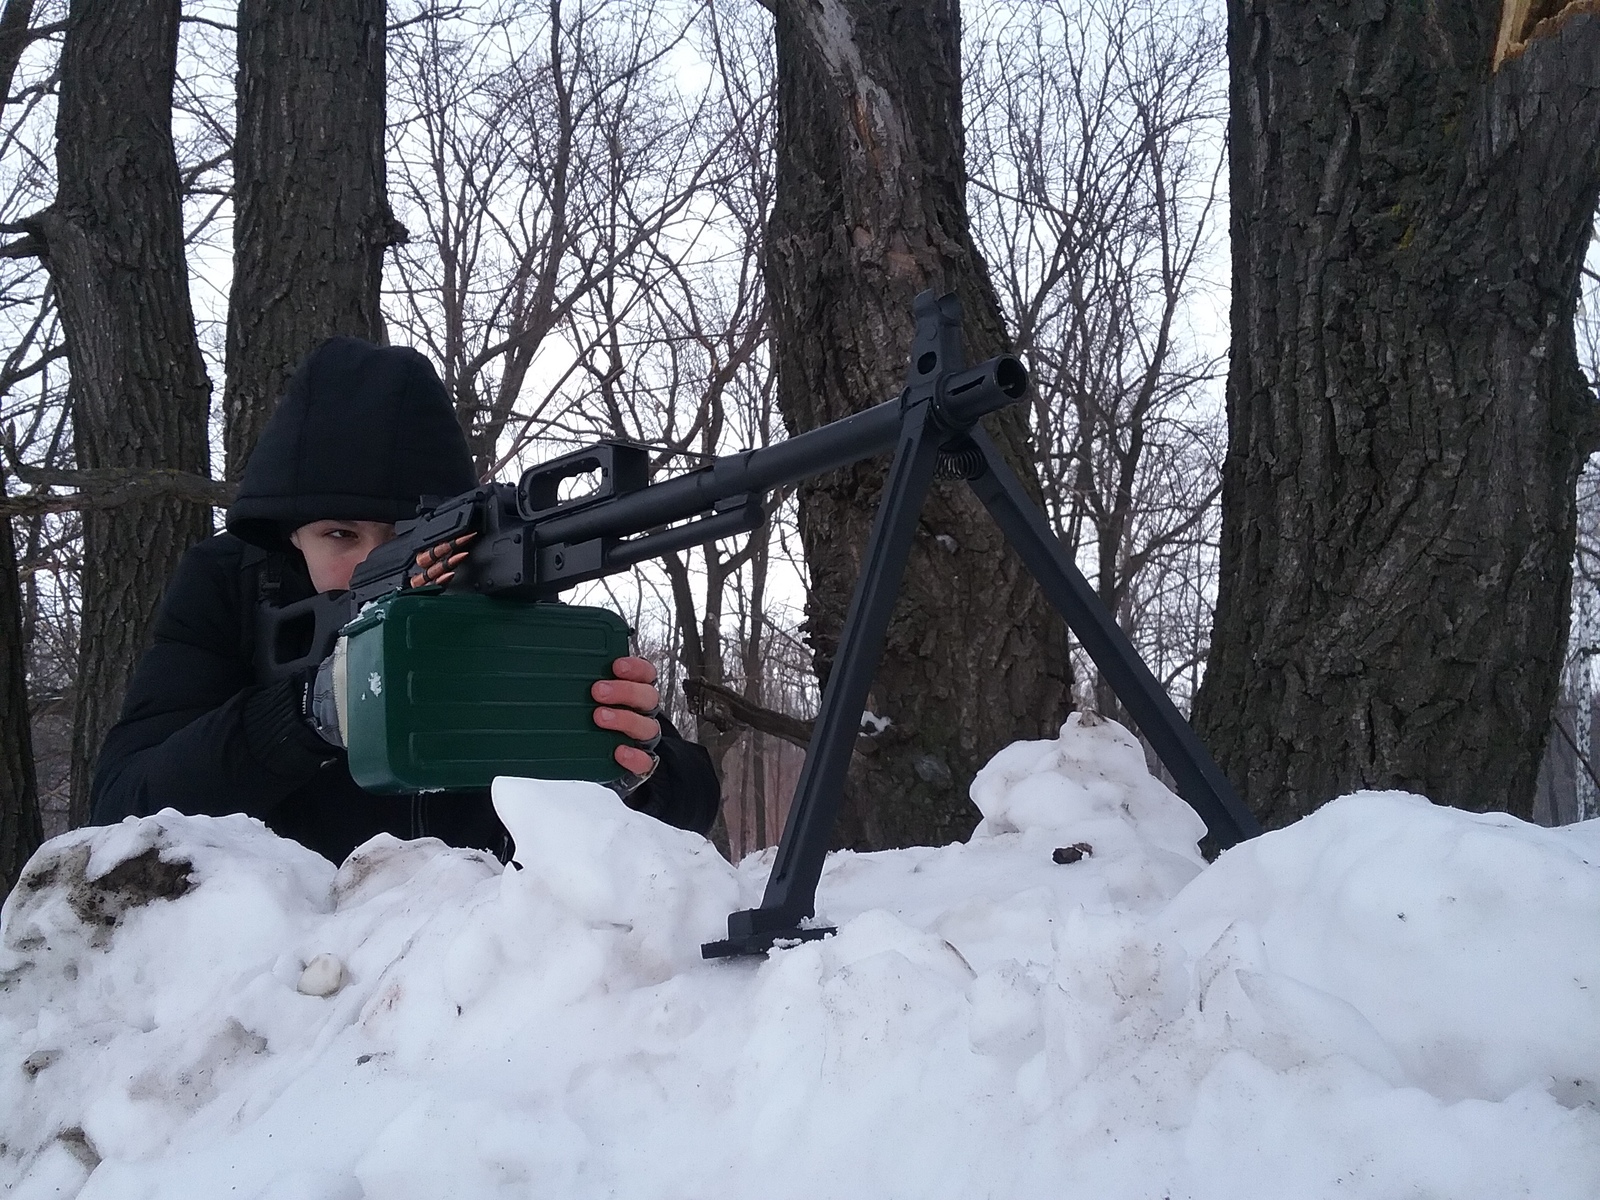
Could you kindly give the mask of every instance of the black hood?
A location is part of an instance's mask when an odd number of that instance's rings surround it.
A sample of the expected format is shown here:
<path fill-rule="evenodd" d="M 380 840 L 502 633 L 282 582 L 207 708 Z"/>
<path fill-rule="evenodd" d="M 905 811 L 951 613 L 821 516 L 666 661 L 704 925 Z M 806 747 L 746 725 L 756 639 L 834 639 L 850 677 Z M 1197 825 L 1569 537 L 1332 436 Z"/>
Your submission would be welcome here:
<path fill-rule="evenodd" d="M 249 459 L 227 518 L 228 531 L 268 550 L 284 547 L 288 531 L 313 521 L 334 519 L 394 522 L 414 516 L 421 496 L 454 496 L 477 486 L 471 457 L 443 385 L 426 357 L 409 348 L 377 346 L 349 336 L 324 341 L 298 368 Z"/>

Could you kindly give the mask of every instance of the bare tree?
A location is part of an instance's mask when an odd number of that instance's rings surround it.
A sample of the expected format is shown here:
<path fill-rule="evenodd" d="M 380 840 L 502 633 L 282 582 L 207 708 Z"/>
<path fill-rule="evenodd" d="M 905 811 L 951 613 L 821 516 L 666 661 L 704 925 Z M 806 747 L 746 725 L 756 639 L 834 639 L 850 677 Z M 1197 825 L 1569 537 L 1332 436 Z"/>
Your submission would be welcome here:
<path fill-rule="evenodd" d="M 390 14 L 393 203 L 417 235 L 391 259 L 387 319 L 438 360 L 485 473 L 600 435 L 651 441 L 663 469 L 782 436 L 761 253 L 776 180 L 771 24 L 752 7 L 549 0 L 468 11 L 419 4 Z M 1173 311 L 1167 292 L 1141 309 L 1129 297 L 1154 279 L 1182 292 L 1194 250 L 1186 194 L 1166 205 L 1136 187 L 1156 163 L 1187 187 L 1185 113 L 1160 107 L 1178 84 L 1168 80 L 1116 129 L 1124 157 L 1144 165 L 1102 183 L 1100 198 L 1140 199 L 1121 230 L 1126 253 L 1102 279 L 1082 253 L 1090 199 L 984 183 L 1011 230 L 1066 220 L 1062 254 L 1079 254 L 1073 286 L 1006 268 L 1006 300 L 1046 384 L 1040 429 L 1059 449 L 1043 478 L 1063 531 L 1092 530 L 1112 569 L 1101 578 L 1136 637 L 1189 639 L 1166 673 L 1198 658 L 1194 617 L 1174 621 L 1177 598 L 1198 610 L 1206 592 L 1182 574 L 1207 546 L 1203 520 L 1183 529 L 1181 515 L 1206 510 L 1203 497 L 1171 493 L 1205 476 L 1191 461 L 1202 431 L 1180 426 L 1177 407 L 1197 365 L 1175 339 L 1146 343 Z M 797 744 L 804 744 L 817 687 L 798 676 L 791 600 L 801 571 L 795 497 L 779 497 L 772 524 L 757 537 L 709 545 L 612 588 L 609 598 L 659 647 L 675 713 L 715 752 L 730 787 L 728 824 L 743 851 L 775 839 Z M 241 177 L 235 248 L 300 237 L 310 253 L 336 256 L 356 296 L 374 255 L 332 238 L 313 208 L 334 193 L 369 196 L 374 173 L 354 150 L 341 157 L 362 177 L 315 189 L 278 176 L 299 103 L 335 104 L 327 63 L 346 60 L 350 106 L 372 99 L 371 0 L 312 13 L 264 1 L 240 12 L 236 43 L 246 60 L 314 41 L 299 84 L 241 65 L 239 145 L 220 81 L 196 73 L 177 95 L 190 245 L 211 252 L 228 227 L 229 172 Z M 30 427 L 18 452 L 35 488 L 57 483 L 75 493 L 22 495 L 40 563 L 79 561 L 59 535 L 79 519 L 70 509 L 179 493 L 214 502 L 226 494 L 191 470 L 73 467 L 47 420 Z M 326 293 L 304 283 L 322 268 L 296 266 L 264 300 L 241 299 L 272 271 L 246 271 L 241 248 L 231 309 L 230 398 L 240 373 L 281 376 L 301 350 L 249 368 L 247 351 L 280 346 L 266 326 L 314 340 Z M 914 791 L 959 793 L 955 778 L 1003 741 L 1054 722 L 1048 705 L 922 745 L 911 717 L 890 738 L 862 741 L 862 760 L 893 760 Z M 854 198 L 885 236 L 858 255 L 864 278 L 882 276 L 906 230 L 932 240 L 909 260 L 982 296 L 981 265 L 947 237 L 952 216 L 942 184 L 898 209 L 868 189 Z M 999 77 L 972 93 L 1011 107 L 979 118 L 997 141 L 975 159 L 1021 151 L 1009 129 L 1024 100 Z M 865 384 L 828 403 L 870 404 L 897 387 L 903 366 L 890 348 L 852 371 Z M 959 180 L 960 137 L 934 154 L 921 142 L 909 177 Z M 889 340 L 914 284 L 897 276 L 874 293 L 899 316 L 863 320 Z M 890 836 L 859 806 L 848 839 L 863 846 Z M 1075 391 L 1071 370 L 1111 347 L 1121 354 Z M 928 677 L 908 651 L 915 687 L 932 694 L 966 686 Z M 227 407 L 265 411 L 278 387 L 272 382 Z M 926 580 L 949 574 L 944 540 L 932 539 Z M 945 39 L 954 9 L 920 8 Z M 322 142 L 358 147 L 368 120 Z M 673 76 L 697 54 L 707 71 L 690 85 Z M 941 88 L 956 77 L 942 59 L 922 66 Z M 1004 554 L 982 534 L 961 555 Z M 993 573 L 977 564 L 987 622 Z M 271 297 L 299 289 L 296 302 L 273 316 Z M 1126 444 L 1130 416 L 1145 423 L 1135 451 Z M 823 572 L 847 592 L 853 569 Z M 692 712 L 673 689 L 685 683 L 696 691 Z M 1150 255 L 1166 253 L 1169 271 L 1150 270 Z M 313 33 L 342 14 L 343 33 Z M 1157 144 L 1129 149 L 1140 128 Z"/>
<path fill-rule="evenodd" d="M 28 703 L 26 649 L 22 593 L 10 518 L 0 515 L 0 899 L 9 894 L 27 860 L 43 839 L 32 743 L 32 718 Z M 30 42 L 41 36 L 32 29 L 34 0 L 8 0 L 0 14 L 0 117 L 4 116 L 22 54 Z M 0 379 L 0 398 L 9 392 L 23 374 L 27 347 L 13 353 Z M 0 502 L 5 499 L 5 473 L 0 470 Z"/>
<path fill-rule="evenodd" d="M 57 114 L 56 198 L 48 208 L 22 222 L 26 234 L 7 253 L 37 252 L 48 265 L 60 308 L 73 377 L 72 431 L 76 464 L 92 481 L 106 482 L 92 473 L 168 469 L 177 477 L 203 479 L 208 475 L 206 429 L 209 386 L 194 334 L 182 240 L 179 175 L 171 136 L 171 108 L 179 16 L 176 2 L 149 0 L 113 13 L 103 5 L 73 3 L 67 19 Z M 86 819 L 90 773 L 101 739 L 114 718 L 165 581 L 185 548 L 210 530 L 209 507 L 168 494 L 84 513 L 83 617 L 78 662 L 71 778 L 71 817 L 75 824 Z"/>
<path fill-rule="evenodd" d="M 26 842 L 35 826 L 40 836 L 65 829 L 69 778 L 72 691 L 70 684 L 77 643 L 72 612 L 76 577 L 63 579 L 63 554 L 74 546 L 81 528 L 75 512 L 65 519 L 40 511 L 27 512 L 30 498 L 7 498 L 0 488 L 0 582 L 5 585 L 0 600 L 0 659 L 7 670 L 16 668 L 4 708 L 6 746 L 20 754 L 26 773 L 9 775 L 0 822 L 0 834 Z M 51 384 L 51 366 L 64 354 L 48 291 L 36 298 L 28 295 L 29 272 L 23 272 L 5 298 L 33 308 L 33 315 L 0 368 L 0 399 L 8 419 L 3 432 L 6 474 L 29 475 L 25 457 L 61 458 L 68 443 L 66 409 Z M 62 621 L 40 618 L 46 610 L 55 619 L 65 614 L 71 636 L 62 640 Z M 32 403 L 15 396 L 16 391 L 31 384 L 36 388 Z M 19 871 L 26 856 L 19 846 L 15 866 Z M 0 842 L 0 865 L 4 865 L 5 847 L 16 843 Z M 36 791 L 41 780 L 46 787 L 42 796 Z"/>
<path fill-rule="evenodd" d="M 8 263 L 0 289 L 0 308 L 15 321 L 9 324 L 10 348 L 0 369 L 0 450 L 4 456 L 3 470 L 26 488 L 0 501 L 16 557 L 20 651 L 25 664 L 28 731 L 44 834 L 48 837 L 67 829 L 70 789 L 71 723 L 78 642 L 81 516 L 35 485 L 40 479 L 70 473 L 72 447 L 64 347 L 59 322 L 42 266 L 27 260 Z M 35 208 L 24 188 L 11 197 Z"/>
<path fill-rule="evenodd" d="M 759 250 L 773 183 L 770 26 L 752 15 L 698 6 L 676 9 L 595 1 L 493 11 L 474 20 L 428 13 L 403 28 L 392 47 L 397 93 L 395 203 L 416 234 L 396 258 L 393 321 L 437 357 L 485 473 L 596 437 L 622 437 L 651 444 L 657 469 L 675 468 L 778 436 Z M 680 684 L 736 685 L 762 695 L 744 664 L 771 636 L 764 609 L 729 603 L 770 560 L 768 530 L 751 537 L 706 545 L 595 592 L 634 617 L 646 645 L 660 648 L 664 691 L 675 706 Z M 714 714 L 678 709 L 673 715 L 708 747 L 720 771 L 745 727 Z M 669 77 L 668 56 L 705 63 L 710 84 L 691 88 Z"/>
<path fill-rule="evenodd" d="M 559 398 L 593 342 L 572 346 L 558 337 L 574 310 L 600 289 L 647 278 L 629 262 L 648 254 L 651 241 L 691 216 L 687 208 L 714 164 L 691 154 L 700 113 L 667 80 L 666 57 L 683 41 L 688 20 L 652 3 L 546 1 L 536 6 L 512 5 L 471 23 L 449 14 L 425 13 L 399 30 L 392 45 L 399 103 L 393 152 L 395 203 L 414 236 L 395 258 L 393 321 L 438 362 L 481 471 L 487 473 L 513 459 L 563 411 Z M 629 312 L 640 298 L 615 292 L 613 311 Z"/>
<path fill-rule="evenodd" d="M 1221 31 L 1195 13 L 1153 3 L 1052 2 L 988 5 L 967 36 L 968 141 L 975 233 L 1034 379 L 1034 422 L 1045 505 L 1065 543 L 1077 548 L 1101 598 L 1169 689 L 1191 696 L 1209 631 L 1223 431 L 1212 383 L 1220 377 L 1220 354 L 1191 332 L 1194 319 L 1208 317 L 1203 265 L 1215 242 L 1224 112 Z M 1099 711 L 1127 720 L 1106 683 L 1084 662 Z"/>

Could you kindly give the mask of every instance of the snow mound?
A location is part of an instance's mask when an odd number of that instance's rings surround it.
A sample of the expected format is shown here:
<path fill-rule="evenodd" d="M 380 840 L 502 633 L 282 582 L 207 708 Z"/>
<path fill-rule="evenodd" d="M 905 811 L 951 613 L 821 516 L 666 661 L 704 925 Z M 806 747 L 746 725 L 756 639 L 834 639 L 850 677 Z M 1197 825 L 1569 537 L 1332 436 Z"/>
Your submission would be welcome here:
<path fill-rule="evenodd" d="M 1104 856 L 1168 861 L 1178 874 L 1204 865 L 1196 846 L 1207 830 L 1202 818 L 1149 773 L 1141 745 L 1123 726 L 1111 721 L 1074 713 L 1054 740 L 1016 742 L 996 755 L 975 777 L 970 795 L 985 817 L 973 834 L 974 840 L 1014 833 L 1072 837 L 1087 843 Z"/>
<path fill-rule="evenodd" d="M 1567 830 L 1543 830 L 1502 814 L 1466 814 L 1402 793 L 1366 792 L 1338 799 L 1290 828 L 1232 849 L 1165 910 L 1164 921 L 1209 976 L 1226 955 L 1256 1007 L 1292 1021 L 1296 1007 L 1321 1004 L 1321 1018 L 1308 1008 L 1297 1019 L 1323 1025 L 1329 1043 L 1366 1059 L 1387 1078 L 1407 1081 L 1447 1100 L 1501 1100 L 1532 1081 L 1548 1081 L 1553 1094 L 1569 1102 L 1600 1103 L 1600 850 Z M 1293 980 L 1289 991 L 1272 981 Z M 1317 993 L 1341 1002 L 1330 1007 Z"/>
<path fill-rule="evenodd" d="M 996 756 L 972 787 L 986 820 L 968 844 L 829 858 L 817 902 L 838 935 L 754 960 L 703 962 L 698 945 L 724 934 L 726 913 L 758 901 L 771 853 L 729 867 L 701 840 L 638 815 L 595 786 L 499 780 L 495 800 L 519 847 L 515 867 L 433 842 L 370 841 L 338 869 L 248 820 L 161 816 L 67 835 L 40 849 L 0 920 L 0 1187 L 10 1196 L 319 1198 L 481 1196 L 1057 1197 L 1592 1197 L 1600 1188 L 1600 823 L 1553 831 L 1392 794 L 1358 794 L 1203 864 L 1194 815 L 1145 772 L 1137 744 L 1120 727 L 1072 720 L 1056 739 L 1016 745 Z"/>

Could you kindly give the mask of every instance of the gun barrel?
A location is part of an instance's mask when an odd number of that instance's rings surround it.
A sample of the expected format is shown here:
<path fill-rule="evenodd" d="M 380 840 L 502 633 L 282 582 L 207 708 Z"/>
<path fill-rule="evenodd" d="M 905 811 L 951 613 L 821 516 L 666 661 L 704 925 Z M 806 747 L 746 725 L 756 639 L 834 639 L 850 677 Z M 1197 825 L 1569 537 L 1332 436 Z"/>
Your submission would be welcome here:
<path fill-rule="evenodd" d="M 622 537 L 701 514 L 719 501 L 741 495 L 762 493 L 893 449 L 901 429 L 901 398 L 897 398 L 774 445 L 717 458 L 699 470 L 648 486 L 591 508 L 539 521 L 533 530 L 539 545 L 571 544 L 601 537 Z M 936 404 L 941 417 L 954 433 L 969 427 L 984 415 L 1016 401 L 1027 392 L 1027 369 L 1014 357 L 1001 356 L 951 376 Z"/>

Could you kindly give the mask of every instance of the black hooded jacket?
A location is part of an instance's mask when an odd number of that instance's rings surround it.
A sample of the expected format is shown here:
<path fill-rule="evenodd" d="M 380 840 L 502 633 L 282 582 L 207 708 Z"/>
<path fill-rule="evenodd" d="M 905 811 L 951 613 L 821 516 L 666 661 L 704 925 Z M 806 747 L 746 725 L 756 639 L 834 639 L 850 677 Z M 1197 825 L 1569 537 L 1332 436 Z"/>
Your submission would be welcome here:
<path fill-rule="evenodd" d="M 301 717 L 302 683 L 292 680 L 261 682 L 254 673 L 255 610 L 260 603 L 289 603 L 313 595 L 310 577 L 286 535 L 303 524 L 324 519 L 395 521 L 413 516 L 420 496 L 453 496 L 476 485 L 471 460 L 442 385 L 427 360 L 409 349 L 380 348 L 352 338 L 335 338 L 319 347 L 297 371 L 250 459 L 228 518 L 228 532 L 204 541 L 186 553 L 157 613 L 152 643 L 135 670 L 119 719 L 102 746 L 93 784 L 92 817 L 100 825 L 169 808 L 193 814 L 245 813 L 337 862 L 377 832 L 410 838 L 429 836 L 509 857 L 511 845 L 486 793 L 380 796 L 365 792 L 351 779 L 344 754 L 325 743 Z M 721 798 L 705 749 L 685 742 L 663 721 L 659 768 L 629 799 L 630 805 L 681 828 L 708 831 Z"/>

